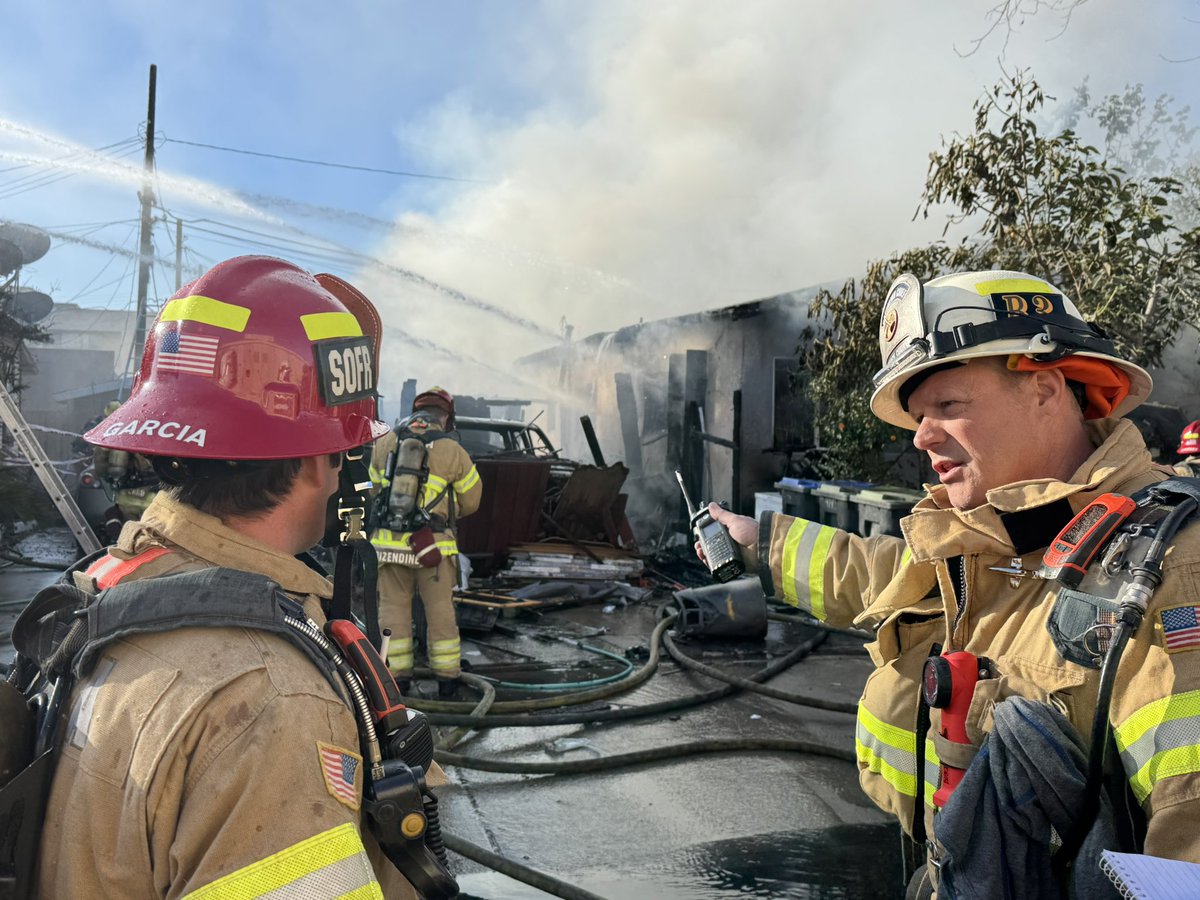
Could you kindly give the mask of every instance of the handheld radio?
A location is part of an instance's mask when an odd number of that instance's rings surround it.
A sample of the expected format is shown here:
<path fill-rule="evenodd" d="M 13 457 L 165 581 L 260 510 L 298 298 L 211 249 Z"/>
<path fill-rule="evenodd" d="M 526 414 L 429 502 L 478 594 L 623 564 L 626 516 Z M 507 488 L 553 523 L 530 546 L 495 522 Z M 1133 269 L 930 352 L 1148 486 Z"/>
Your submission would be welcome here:
<path fill-rule="evenodd" d="M 1136 503 L 1129 497 L 1108 493 L 1099 497 L 1075 516 L 1051 543 L 1044 553 L 1043 564 L 1038 573 L 1040 577 L 1059 581 L 1070 588 L 1077 587 L 1083 579 L 1096 553 L 1108 540 L 1115 530 L 1136 508 Z"/>
<path fill-rule="evenodd" d="M 706 564 L 715 580 L 719 582 L 727 582 L 743 574 L 745 570 L 744 564 L 727 529 L 712 517 L 707 508 L 707 503 L 699 510 L 695 508 L 688 493 L 681 473 L 676 469 L 675 474 L 686 503 L 693 533 L 702 546 Z"/>

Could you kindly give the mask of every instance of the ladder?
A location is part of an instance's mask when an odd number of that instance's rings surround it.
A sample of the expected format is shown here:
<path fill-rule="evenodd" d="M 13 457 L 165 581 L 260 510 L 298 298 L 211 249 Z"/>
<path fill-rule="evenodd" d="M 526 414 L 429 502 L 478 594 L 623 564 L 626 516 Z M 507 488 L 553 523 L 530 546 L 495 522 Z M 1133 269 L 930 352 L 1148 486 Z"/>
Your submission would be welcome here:
<path fill-rule="evenodd" d="M 78 505 L 32 432 L 6 386 L 0 381 L 0 418 L 13 434 L 16 444 L 27 459 L 55 505 L 72 531 L 76 540 L 85 553 L 92 553 L 102 548 L 98 539 L 86 521 Z"/>

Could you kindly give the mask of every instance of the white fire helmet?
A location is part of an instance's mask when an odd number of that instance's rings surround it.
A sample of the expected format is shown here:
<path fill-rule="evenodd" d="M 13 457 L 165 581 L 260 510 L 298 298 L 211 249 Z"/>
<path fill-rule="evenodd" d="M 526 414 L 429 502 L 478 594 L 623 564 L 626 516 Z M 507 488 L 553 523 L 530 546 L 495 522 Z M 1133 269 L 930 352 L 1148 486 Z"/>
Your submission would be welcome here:
<path fill-rule="evenodd" d="M 913 274 L 902 274 L 892 283 L 882 309 L 879 336 L 882 367 L 873 379 L 874 389 L 870 405 L 874 414 L 887 423 L 915 431 L 917 424 L 901 400 L 902 387 L 915 375 L 950 362 L 964 362 L 972 358 L 1021 354 L 1036 360 L 1054 360 L 1070 354 L 1099 358 L 1117 365 L 1130 379 L 1130 393 L 1111 414 L 1121 416 L 1148 399 L 1152 386 L 1151 378 L 1143 368 L 1116 355 L 1113 345 L 1099 329 L 1084 320 L 1074 303 L 1048 281 L 1015 271 L 989 270 L 941 276 L 922 285 Z"/>

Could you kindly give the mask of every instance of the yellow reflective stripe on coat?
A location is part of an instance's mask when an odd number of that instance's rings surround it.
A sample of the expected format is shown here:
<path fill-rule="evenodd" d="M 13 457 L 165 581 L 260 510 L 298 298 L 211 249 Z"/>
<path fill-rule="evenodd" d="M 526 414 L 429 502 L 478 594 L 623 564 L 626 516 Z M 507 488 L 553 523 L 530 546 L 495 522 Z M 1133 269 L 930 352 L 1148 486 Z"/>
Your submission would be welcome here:
<path fill-rule="evenodd" d="M 372 869 L 360 836 L 352 823 L 345 823 L 294 845 L 223 877 L 185 895 L 185 900 L 248 900 L 268 897 L 272 900 L 303 900 L 314 897 L 334 897 L 357 900 L 382 900 L 383 893 Z"/>
<path fill-rule="evenodd" d="M 824 599 L 824 571 L 830 548 L 836 529 L 803 519 L 795 519 L 790 526 L 784 540 L 782 564 L 782 588 L 785 602 L 802 608 L 806 606 L 818 619 L 824 621 L 826 617 Z"/>
<path fill-rule="evenodd" d="M 411 532 L 395 532 L 389 529 L 380 528 L 375 530 L 370 539 L 370 543 L 377 547 L 384 548 L 411 549 L 410 544 Z M 434 545 L 444 556 L 457 555 L 459 550 L 454 536 L 448 533 L 436 540 Z"/>
<path fill-rule="evenodd" d="M 1159 780 L 1176 775 L 1200 773 L 1200 690 L 1171 695 L 1152 702 L 1140 708 L 1114 730 L 1116 743 L 1133 792 L 1139 803 L 1143 803 Z"/>
<path fill-rule="evenodd" d="M 917 795 L 916 754 L 916 733 L 883 722 L 874 716 L 860 703 L 856 728 L 856 747 L 858 762 L 870 771 L 881 776 L 899 793 L 914 799 Z"/>
<path fill-rule="evenodd" d="M 458 494 L 464 494 L 480 482 L 480 477 L 476 467 L 473 464 L 470 471 L 465 475 L 453 483 L 453 489 Z"/>
<path fill-rule="evenodd" d="M 448 484 L 447 480 L 439 476 L 429 473 L 426 477 L 426 482 L 423 489 L 422 500 L 421 502 L 423 506 L 431 502 L 446 489 Z"/>
<path fill-rule="evenodd" d="M 389 482 L 384 471 L 373 466 L 369 466 L 369 477 L 372 483 L 378 486 L 384 486 Z"/>
<path fill-rule="evenodd" d="M 939 757 L 932 739 L 927 737 L 925 743 L 924 768 L 924 799 L 927 806 L 933 807 L 933 795 L 940 786 L 941 773 Z"/>

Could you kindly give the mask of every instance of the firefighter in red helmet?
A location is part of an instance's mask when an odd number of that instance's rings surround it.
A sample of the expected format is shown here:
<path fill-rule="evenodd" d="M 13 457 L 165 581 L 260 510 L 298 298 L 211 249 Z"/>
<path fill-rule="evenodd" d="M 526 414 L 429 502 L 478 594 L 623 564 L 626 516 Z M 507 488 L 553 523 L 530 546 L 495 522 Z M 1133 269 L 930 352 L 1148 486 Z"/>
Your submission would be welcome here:
<path fill-rule="evenodd" d="M 426 643 L 430 666 L 438 682 L 439 697 L 447 700 L 456 696 L 459 684 L 461 648 L 452 595 L 458 572 L 455 524 L 458 518 L 476 512 L 482 495 L 481 479 L 467 451 L 451 437 L 456 419 L 453 395 L 437 386 L 416 396 L 410 417 L 374 444 L 370 478 L 382 490 L 378 501 L 379 525 L 370 538 L 379 556 L 380 617 L 382 625 L 392 631 L 388 661 L 403 691 L 410 685 L 414 666 L 413 618 L 412 607 L 414 594 L 419 592 L 427 621 Z"/>
<path fill-rule="evenodd" d="M 267 257 L 247 256 L 222 262 L 165 303 L 146 342 L 130 398 L 86 434 L 96 446 L 148 456 L 166 485 L 138 521 L 126 523 L 116 544 L 73 574 L 73 587 L 94 596 L 86 609 L 117 607 L 128 626 L 90 653 L 68 703 L 40 846 L 35 896 L 156 898 L 196 893 L 257 897 L 263 890 L 291 895 L 416 897 L 414 889 L 385 854 L 362 810 L 374 776 L 364 761 L 358 721 L 317 652 L 332 582 L 297 557 L 321 539 L 344 459 L 389 430 L 375 415 L 380 320 L 370 302 L 346 282 Z M 288 616 L 316 634 L 307 645 L 284 628 Z M 434 765 L 428 783 L 444 777 Z"/>
<path fill-rule="evenodd" d="M 1190 477 L 1200 476 L 1200 420 L 1190 422 L 1182 431 L 1179 445 L 1176 453 L 1183 458 L 1175 464 L 1174 469 L 1179 474 Z"/>

